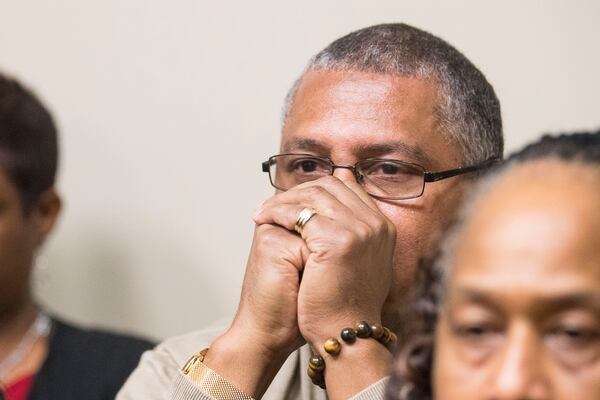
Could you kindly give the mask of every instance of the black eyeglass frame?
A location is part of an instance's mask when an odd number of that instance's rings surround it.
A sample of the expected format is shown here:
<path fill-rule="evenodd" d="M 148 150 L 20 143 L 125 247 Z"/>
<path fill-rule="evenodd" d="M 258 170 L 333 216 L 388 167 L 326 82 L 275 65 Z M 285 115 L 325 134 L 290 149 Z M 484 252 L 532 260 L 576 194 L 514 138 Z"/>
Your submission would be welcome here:
<path fill-rule="evenodd" d="M 420 197 L 423 195 L 426 183 L 434 182 L 461 175 L 486 169 L 491 167 L 500 161 L 497 157 L 490 158 L 480 164 L 456 168 L 442 171 L 432 172 L 427 171 L 423 166 L 415 163 L 394 159 L 372 158 L 368 158 L 357 161 L 354 165 L 339 164 L 335 164 L 330 158 L 300 153 L 284 153 L 275 155 L 269 157 L 267 161 L 262 162 L 262 172 L 269 173 L 269 180 L 272 186 L 279 190 L 286 191 L 290 189 L 281 188 L 275 184 L 271 175 L 271 167 L 277 157 L 286 156 L 304 156 L 315 159 L 326 161 L 330 164 L 331 170 L 328 176 L 332 176 L 336 168 L 350 169 L 359 183 L 364 179 L 362 175 L 357 169 L 357 165 L 366 161 L 387 161 L 410 166 L 422 171 L 423 177 L 423 184 L 420 193 L 414 196 L 392 197 L 376 195 L 366 192 L 372 197 L 384 200 L 406 200 Z"/>

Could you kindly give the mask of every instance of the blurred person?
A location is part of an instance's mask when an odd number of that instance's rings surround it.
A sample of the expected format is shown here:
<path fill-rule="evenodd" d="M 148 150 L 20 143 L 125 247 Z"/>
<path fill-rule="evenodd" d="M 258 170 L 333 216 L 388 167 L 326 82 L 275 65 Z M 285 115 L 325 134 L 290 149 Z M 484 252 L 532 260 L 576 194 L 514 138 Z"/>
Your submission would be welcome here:
<path fill-rule="evenodd" d="M 424 285 L 414 304 L 422 329 L 398 361 L 398 373 L 388 387 L 388 400 L 493 400 L 600 400 L 600 246 L 600 131 L 544 138 L 510 157 L 507 164 L 480 184 L 458 221 L 449 231 L 436 260 L 424 270 Z"/>
<path fill-rule="evenodd" d="M 93 399 L 102 400 L 114 399 L 117 391 L 137 363 L 142 352 L 152 346 L 149 342 L 102 332 L 81 329 L 48 315 L 36 304 L 30 287 L 31 275 L 36 256 L 57 220 L 61 206 L 61 201 L 54 187 L 58 156 L 57 132 L 50 114 L 35 96 L 15 80 L 0 75 L 0 399 L 11 400 Z"/>
<path fill-rule="evenodd" d="M 238 399 L 261 398 L 270 399 L 381 398 L 392 363 L 391 353 L 380 342 L 388 344 L 404 322 L 394 318 L 413 282 L 418 260 L 427 252 L 439 228 L 451 218 L 475 172 L 502 156 L 503 144 L 500 105 L 490 84 L 476 67 L 452 46 L 431 34 L 404 24 L 384 24 L 361 29 L 336 40 L 315 56 L 289 92 L 284 106 L 280 152 L 261 165 L 277 192 L 257 209 L 254 218 L 256 225 L 237 313 L 231 325 L 214 327 L 168 340 L 146 355 L 119 394 L 118 399 Z M 202 286 L 198 286 L 198 300 L 202 301 Z"/>

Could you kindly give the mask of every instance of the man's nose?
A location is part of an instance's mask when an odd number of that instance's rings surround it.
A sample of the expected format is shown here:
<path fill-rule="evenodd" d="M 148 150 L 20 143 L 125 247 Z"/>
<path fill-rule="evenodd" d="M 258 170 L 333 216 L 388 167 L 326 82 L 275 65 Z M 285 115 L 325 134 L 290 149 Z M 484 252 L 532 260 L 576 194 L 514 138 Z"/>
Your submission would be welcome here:
<path fill-rule="evenodd" d="M 543 372 L 545 367 L 544 363 L 543 342 L 532 327 L 521 326 L 515 328 L 510 332 L 504 347 L 498 356 L 496 366 L 493 377 L 492 394 L 489 398 L 495 400 L 544 400 L 549 398 L 547 383 Z"/>
<path fill-rule="evenodd" d="M 337 166 L 336 166 L 333 172 L 333 176 L 334 176 L 343 181 L 357 181 L 353 166 L 349 165 L 339 165 Z"/>

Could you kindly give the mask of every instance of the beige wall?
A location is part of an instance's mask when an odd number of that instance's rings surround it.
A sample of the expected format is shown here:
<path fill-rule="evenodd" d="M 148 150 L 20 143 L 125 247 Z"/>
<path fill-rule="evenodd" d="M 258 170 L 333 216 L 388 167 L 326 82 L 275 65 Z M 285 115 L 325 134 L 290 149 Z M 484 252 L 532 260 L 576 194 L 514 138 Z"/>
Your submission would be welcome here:
<path fill-rule="evenodd" d="M 35 284 L 44 305 L 76 321 L 124 329 L 158 338 L 190 330 L 234 311 L 252 233 L 251 211 L 271 191 L 259 167 L 259 162 L 277 151 L 279 112 L 284 93 L 310 56 L 330 41 L 354 29 L 380 22 L 403 21 L 434 32 L 454 44 L 482 69 L 496 89 L 503 106 L 507 146 L 510 151 L 539 136 L 540 132 L 597 127 L 600 121 L 599 1 L 357 1 L 353 0 L 245 1 L 53 0 L 5 0 L 0 6 L 0 69 L 15 74 L 37 90 L 55 114 L 62 132 L 62 166 L 58 185 L 66 201 L 63 219 L 40 261 L 42 279 Z"/>

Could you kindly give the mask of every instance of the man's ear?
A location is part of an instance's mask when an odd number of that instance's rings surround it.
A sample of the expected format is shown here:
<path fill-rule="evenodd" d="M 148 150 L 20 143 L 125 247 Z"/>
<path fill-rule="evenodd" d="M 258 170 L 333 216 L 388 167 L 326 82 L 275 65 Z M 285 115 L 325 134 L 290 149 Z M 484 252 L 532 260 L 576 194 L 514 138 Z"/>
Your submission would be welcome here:
<path fill-rule="evenodd" d="M 47 190 L 40 195 L 30 212 L 30 219 L 32 224 L 38 235 L 38 245 L 41 245 L 52 230 L 59 216 L 62 205 L 61 199 L 54 188 Z"/>

